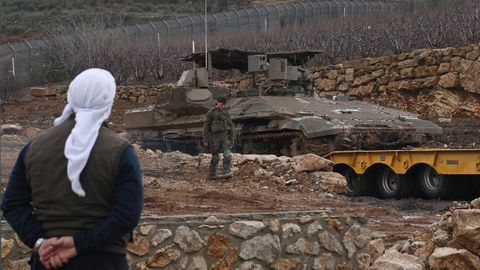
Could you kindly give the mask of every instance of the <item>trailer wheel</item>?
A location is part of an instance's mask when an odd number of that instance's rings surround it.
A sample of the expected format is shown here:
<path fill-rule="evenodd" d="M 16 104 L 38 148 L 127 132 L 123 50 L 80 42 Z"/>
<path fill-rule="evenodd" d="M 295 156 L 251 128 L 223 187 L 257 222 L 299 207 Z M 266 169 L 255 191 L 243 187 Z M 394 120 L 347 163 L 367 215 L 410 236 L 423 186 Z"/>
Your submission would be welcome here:
<path fill-rule="evenodd" d="M 378 170 L 377 187 L 379 196 L 384 199 L 398 199 L 402 197 L 407 197 L 411 194 L 413 187 L 411 182 L 406 179 L 404 175 L 399 175 L 389 168 L 385 167 Z"/>
<path fill-rule="evenodd" d="M 453 186 L 453 182 L 450 176 L 438 174 L 432 167 L 426 166 L 422 168 L 419 174 L 420 187 L 425 198 L 429 199 L 440 198 L 446 198 L 452 191 Z"/>
<path fill-rule="evenodd" d="M 474 195 L 475 199 L 476 198 L 480 197 L 480 178 L 477 174 L 476 176 L 474 176 L 471 183 L 472 185 L 472 191 Z"/>
<path fill-rule="evenodd" d="M 347 183 L 347 190 L 346 195 L 349 196 L 364 196 L 368 194 L 368 184 L 366 179 L 363 175 L 359 175 L 351 168 L 346 168 L 342 173 L 346 179 Z"/>

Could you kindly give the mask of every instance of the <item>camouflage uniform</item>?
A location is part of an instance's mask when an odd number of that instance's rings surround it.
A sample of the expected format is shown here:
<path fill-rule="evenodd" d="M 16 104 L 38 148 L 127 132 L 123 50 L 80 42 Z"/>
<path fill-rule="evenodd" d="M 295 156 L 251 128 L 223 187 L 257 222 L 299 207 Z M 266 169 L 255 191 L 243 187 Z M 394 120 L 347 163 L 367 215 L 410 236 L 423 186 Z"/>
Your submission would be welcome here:
<path fill-rule="evenodd" d="M 233 132 L 234 130 L 232 121 L 228 112 L 226 109 L 222 110 L 216 107 L 208 111 L 204 125 L 203 132 L 203 140 L 209 144 L 212 157 L 210 164 L 209 173 L 209 178 L 215 177 L 216 173 L 216 169 L 220 159 L 220 153 L 223 152 L 223 174 L 225 175 L 230 174 L 231 156 L 230 147 L 233 142 L 234 136 Z"/>

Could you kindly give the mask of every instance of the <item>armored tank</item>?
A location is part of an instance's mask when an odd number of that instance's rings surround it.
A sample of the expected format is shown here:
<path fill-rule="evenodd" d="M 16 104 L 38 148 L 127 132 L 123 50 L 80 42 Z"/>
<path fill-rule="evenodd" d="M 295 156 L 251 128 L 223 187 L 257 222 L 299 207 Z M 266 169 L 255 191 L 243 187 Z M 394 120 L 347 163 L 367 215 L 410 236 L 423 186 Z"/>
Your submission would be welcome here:
<path fill-rule="evenodd" d="M 341 96 L 320 97 L 313 95 L 312 84 L 301 67 L 307 60 L 319 52 L 303 51 L 268 54 L 235 50 L 218 49 L 209 52 L 208 57 L 210 64 L 209 69 L 195 69 L 184 72 L 176 87 L 159 94 L 155 105 L 128 111 L 125 116 L 125 125 L 129 139 L 147 148 L 161 149 L 163 151 L 180 151 L 195 154 L 206 151 L 202 146 L 202 131 L 206 112 L 214 106 L 216 97 L 226 95 L 230 97 L 226 105 L 234 122 L 236 137 L 234 151 L 242 153 L 275 154 L 292 156 L 307 153 L 314 153 L 324 155 L 336 150 L 346 150 L 399 149 L 419 146 L 430 141 L 437 135 L 442 135 L 442 129 L 434 123 L 420 119 L 416 115 L 355 100 L 351 97 Z M 208 71 L 213 68 L 226 69 L 234 68 L 252 73 L 254 82 L 251 87 L 244 91 L 234 92 L 224 87 L 213 87 L 208 82 Z M 204 54 L 194 54 L 184 59 L 203 65 Z M 255 78 L 260 72 L 269 79 L 258 85 Z"/>

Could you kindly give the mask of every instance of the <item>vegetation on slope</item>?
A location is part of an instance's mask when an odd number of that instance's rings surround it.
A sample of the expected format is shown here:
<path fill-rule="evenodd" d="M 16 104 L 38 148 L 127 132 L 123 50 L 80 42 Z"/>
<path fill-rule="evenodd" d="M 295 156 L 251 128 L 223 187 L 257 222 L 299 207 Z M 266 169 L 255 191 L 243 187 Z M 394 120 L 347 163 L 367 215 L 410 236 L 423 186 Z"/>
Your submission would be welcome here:
<path fill-rule="evenodd" d="M 113 14 L 117 17 L 122 17 L 125 24 L 133 24 L 191 14 L 200 13 L 204 11 L 204 1 L 194 0 L 165 0 L 161 1 L 153 0 L 64 0 L 60 1 L 54 0 L 2 0 L 0 3 L 0 43 L 11 42 L 34 38 L 43 36 L 47 30 L 67 20 L 72 17 L 81 17 L 87 21 L 99 17 Z M 235 8 L 247 6 L 251 4 L 252 0 L 208 0 L 208 9 L 212 12 L 218 12 Z"/>
<path fill-rule="evenodd" d="M 234 47 L 250 51 L 266 52 L 300 50 L 323 50 L 324 53 L 316 57 L 313 64 L 332 64 L 355 58 L 373 57 L 410 51 L 421 48 L 459 47 L 480 41 L 480 9 L 474 5 L 453 9 L 421 10 L 417 13 L 363 17 L 352 17 L 341 20 L 328 20 L 313 24 L 294 26 L 262 33 L 246 32 L 233 32 L 226 34 L 212 34 L 209 38 L 210 48 L 221 47 L 230 48 Z M 96 66 L 111 70 L 119 83 L 128 83 L 168 81 L 176 80 L 183 70 L 192 64 L 181 63 L 177 60 L 181 56 L 191 52 L 191 40 L 177 40 L 166 43 L 159 44 L 149 36 L 144 39 L 136 37 L 130 38 L 121 32 L 98 32 L 105 26 L 92 24 L 86 25 L 73 24 L 54 34 L 58 41 L 52 53 L 53 65 L 72 77 L 85 68 Z M 202 51 L 203 36 L 196 41 L 198 51 Z M 72 36 L 66 35 L 73 32 L 86 34 Z"/>

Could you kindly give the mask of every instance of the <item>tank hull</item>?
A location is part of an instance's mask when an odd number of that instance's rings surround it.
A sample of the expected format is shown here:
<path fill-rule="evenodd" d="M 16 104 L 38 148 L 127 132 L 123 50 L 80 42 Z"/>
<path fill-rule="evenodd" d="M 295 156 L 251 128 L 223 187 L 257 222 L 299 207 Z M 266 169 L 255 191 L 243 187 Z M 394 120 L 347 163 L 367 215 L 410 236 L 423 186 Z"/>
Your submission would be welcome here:
<path fill-rule="evenodd" d="M 337 150 L 401 149 L 407 147 L 416 147 L 428 142 L 438 135 L 442 135 L 442 128 L 426 120 L 419 119 L 416 115 L 363 102 L 345 99 L 341 100 L 313 97 L 261 96 L 231 98 L 227 104 L 231 116 L 236 128 L 235 151 L 243 153 L 255 153 L 285 155 L 290 156 L 307 153 L 315 153 L 321 155 Z M 202 130 L 205 114 L 178 115 L 161 107 L 151 106 L 142 110 L 131 111 L 126 114 L 126 127 L 130 140 L 151 148 L 157 148 L 163 151 L 179 151 L 195 154 L 208 151 L 201 146 Z"/>

